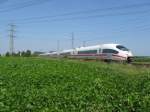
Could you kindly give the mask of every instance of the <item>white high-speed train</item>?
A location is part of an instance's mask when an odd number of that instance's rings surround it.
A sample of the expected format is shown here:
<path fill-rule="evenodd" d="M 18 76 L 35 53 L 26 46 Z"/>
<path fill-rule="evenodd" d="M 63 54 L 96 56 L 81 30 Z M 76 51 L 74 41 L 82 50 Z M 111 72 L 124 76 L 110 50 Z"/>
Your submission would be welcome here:
<path fill-rule="evenodd" d="M 125 47 L 119 44 L 101 44 L 103 45 L 99 45 L 93 46 L 83 47 L 67 50 L 62 51 L 59 53 L 55 52 L 49 55 L 51 56 L 58 55 L 62 57 L 76 58 L 81 59 L 96 59 L 108 61 L 124 61 L 131 62 L 133 57 L 133 55 L 131 51 Z"/>

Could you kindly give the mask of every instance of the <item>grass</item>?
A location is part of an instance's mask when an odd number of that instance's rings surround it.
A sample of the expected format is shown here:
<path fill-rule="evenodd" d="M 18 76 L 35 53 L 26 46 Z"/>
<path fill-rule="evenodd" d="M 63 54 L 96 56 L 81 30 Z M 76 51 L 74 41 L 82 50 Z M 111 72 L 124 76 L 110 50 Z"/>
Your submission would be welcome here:
<path fill-rule="evenodd" d="M 0 58 L 0 112 L 63 112 L 110 112 L 114 111 L 127 112 L 149 112 L 150 108 L 150 70 L 145 68 L 137 68 L 131 65 L 109 64 L 102 63 L 96 62 L 83 62 L 68 60 L 47 59 L 25 58 Z"/>

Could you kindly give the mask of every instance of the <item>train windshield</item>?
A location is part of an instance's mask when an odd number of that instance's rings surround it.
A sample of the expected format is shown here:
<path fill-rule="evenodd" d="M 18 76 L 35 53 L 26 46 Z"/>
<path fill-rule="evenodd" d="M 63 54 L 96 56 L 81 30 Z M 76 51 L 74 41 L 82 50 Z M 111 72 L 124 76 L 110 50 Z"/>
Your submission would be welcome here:
<path fill-rule="evenodd" d="M 130 50 L 125 47 L 121 45 L 117 45 L 116 47 L 121 50 L 124 51 L 128 51 Z"/>

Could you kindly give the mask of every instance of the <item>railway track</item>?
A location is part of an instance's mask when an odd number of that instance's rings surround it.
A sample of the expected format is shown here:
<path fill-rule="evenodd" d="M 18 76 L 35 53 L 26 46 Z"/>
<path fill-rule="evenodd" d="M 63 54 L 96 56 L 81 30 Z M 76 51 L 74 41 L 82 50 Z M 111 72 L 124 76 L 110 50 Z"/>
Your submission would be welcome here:
<path fill-rule="evenodd" d="M 150 68 L 150 62 L 132 62 L 131 65 L 138 67 L 143 67 Z M 97 62 L 97 60 L 90 60 L 80 59 L 80 61 L 89 62 L 93 61 L 91 62 Z M 108 63 L 107 61 L 106 63 Z M 110 61 L 110 63 L 111 63 L 111 62 Z M 117 62 L 116 61 L 116 63 L 117 63 Z"/>
<path fill-rule="evenodd" d="M 132 65 L 139 67 L 146 67 L 150 68 L 150 63 L 145 63 L 147 62 L 143 63 L 145 62 L 140 63 L 136 62 L 133 62 Z"/>
<path fill-rule="evenodd" d="M 138 67 L 143 67 L 150 68 L 150 62 L 132 62 L 131 65 Z M 84 62 L 97 62 L 101 60 L 86 59 L 72 59 L 71 57 L 71 60 L 78 60 Z M 54 58 L 44 57 L 46 59 L 58 59 L 58 58 L 54 57 L 56 58 L 52 57 Z M 59 57 L 59 59 L 64 59 L 66 58 L 61 58 Z M 106 63 L 108 63 L 107 61 Z M 109 63 L 111 63 L 110 61 Z M 116 61 L 115 63 L 117 63 Z M 104 61 L 103 60 L 103 62 L 104 62 Z M 123 63 L 122 62 L 122 64 L 123 64 Z"/>

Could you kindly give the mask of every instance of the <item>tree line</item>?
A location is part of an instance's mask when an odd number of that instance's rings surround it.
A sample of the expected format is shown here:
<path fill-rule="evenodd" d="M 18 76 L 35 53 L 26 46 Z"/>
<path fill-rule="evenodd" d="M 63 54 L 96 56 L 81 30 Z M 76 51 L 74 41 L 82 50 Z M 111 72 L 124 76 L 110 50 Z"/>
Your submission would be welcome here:
<path fill-rule="evenodd" d="M 10 56 L 17 57 L 28 57 L 37 56 L 37 55 L 33 53 L 33 55 L 31 51 L 32 50 L 28 50 L 24 51 L 19 51 L 16 53 L 11 54 L 8 52 L 6 52 L 5 56 L 8 57 L 12 57 Z"/>

